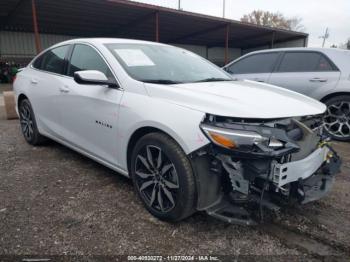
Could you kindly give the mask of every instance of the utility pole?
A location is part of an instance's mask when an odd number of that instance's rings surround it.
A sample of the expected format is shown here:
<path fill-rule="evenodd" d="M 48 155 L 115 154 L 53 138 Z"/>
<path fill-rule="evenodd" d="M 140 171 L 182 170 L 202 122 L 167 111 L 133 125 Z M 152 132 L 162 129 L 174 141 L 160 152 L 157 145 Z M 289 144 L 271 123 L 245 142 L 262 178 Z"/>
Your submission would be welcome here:
<path fill-rule="evenodd" d="M 330 38 L 329 37 L 329 30 L 330 29 L 326 28 L 325 34 L 319 37 L 319 38 L 323 39 L 322 48 L 325 46 L 326 39 Z"/>
<path fill-rule="evenodd" d="M 181 0 L 178 0 L 178 10 L 181 10 Z"/>
<path fill-rule="evenodd" d="M 225 18 L 225 6 L 226 0 L 223 0 L 223 18 Z"/>

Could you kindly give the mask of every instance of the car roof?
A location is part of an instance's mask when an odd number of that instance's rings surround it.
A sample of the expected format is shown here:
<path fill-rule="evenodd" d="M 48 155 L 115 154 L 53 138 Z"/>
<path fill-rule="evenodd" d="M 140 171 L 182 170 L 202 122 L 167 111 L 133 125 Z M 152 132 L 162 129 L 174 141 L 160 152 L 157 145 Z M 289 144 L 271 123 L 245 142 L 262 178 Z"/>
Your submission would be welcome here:
<path fill-rule="evenodd" d="M 119 38 L 76 38 L 78 39 L 73 39 L 58 43 L 57 45 L 71 44 L 75 43 L 79 43 L 83 42 L 93 44 L 111 44 L 115 43 L 130 44 L 141 44 L 160 45 L 166 45 L 161 43 L 148 41 L 131 39 Z"/>
<path fill-rule="evenodd" d="M 294 51 L 313 51 L 325 53 L 344 52 L 350 52 L 349 50 L 347 50 L 336 48 L 326 48 L 308 47 L 293 47 L 291 48 L 280 48 L 268 49 L 253 51 L 246 54 L 250 54 L 260 53 L 271 52 L 277 52 Z"/>

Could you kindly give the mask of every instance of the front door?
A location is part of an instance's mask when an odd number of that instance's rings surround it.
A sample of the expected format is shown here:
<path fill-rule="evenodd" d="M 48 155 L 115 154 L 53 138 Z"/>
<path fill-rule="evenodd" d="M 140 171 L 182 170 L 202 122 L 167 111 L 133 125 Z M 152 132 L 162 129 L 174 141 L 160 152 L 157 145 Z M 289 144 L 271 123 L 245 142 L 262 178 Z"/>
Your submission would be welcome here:
<path fill-rule="evenodd" d="M 279 52 L 272 52 L 268 53 L 262 53 L 254 54 L 246 56 L 234 63 L 226 67 L 226 71 L 232 74 L 233 78 L 239 80 L 250 80 L 260 82 L 268 82 L 272 71 L 279 56 Z"/>
<path fill-rule="evenodd" d="M 85 70 L 97 70 L 102 72 L 108 77 L 114 77 L 109 67 L 98 51 L 91 46 L 83 44 L 76 44 L 73 49 L 68 65 L 67 72 L 67 76 L 64 86 L 65 91 L 62 95 L 59 101 L 62 119 L 66 132 L 65 138 L 72 144 L 88 153 L 114 165 L 118 165 L 117 148 L 117 142 L 118 138 L 117 125 L 119 106 L 123 92 L 120 90 L 110 88 L 104 85 L 85 85 L 76 83 L 73 78 L 74 72 Z"/>

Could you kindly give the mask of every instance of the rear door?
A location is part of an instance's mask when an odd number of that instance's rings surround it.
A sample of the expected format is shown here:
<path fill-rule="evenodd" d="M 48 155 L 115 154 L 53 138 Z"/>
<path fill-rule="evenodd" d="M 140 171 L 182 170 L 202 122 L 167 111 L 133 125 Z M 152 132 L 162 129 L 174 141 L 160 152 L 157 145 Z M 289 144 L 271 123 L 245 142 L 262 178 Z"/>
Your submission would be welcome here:
<path fill-rule="evenodd" d="M 275 72 L 272 73 L 269 82 L 271 84 L 283 87 L 318 99 L 320 99 L 319 94 L 328 92 L 336 87 L 340 77 L 340 72 L 330 60 L 330 59 L 320 52 L 310 51 L 293 51 L 289 52 L 285 52 Z"/>
<path fill-rule="evenodd" d="M 246 79 L 261 82 L 268 82 L 268 81 L 280 54 L 279 52 L 268 52 L 266 53 L 261 53 L 249 55 L 233 63 L 225 68 L 226 71 L 233 75 L 234 79 L 241 80 Z"/>
<path fill-rule="evenodd" d="M 103 73 L 109 78 L 115 78 L 107 62 L 96 48 L 87 44 L 75 44 L 67 66 L 67 77 L 64 84 L 65 91 L 58 101 L 62 117 L 62 121 L 65 129 L 65 139 L 71 144 L 94 156 L 104 160 L 114 165 L 118 164 L 117 155 L 118 142 L 117 125 L 119 106 L 123 92 L 122 89 L 116 89 L 110 88 L 105 85 L 89 85 L 79 84 L 74 81 L 74 72 L 85 70 L 97 70 Z"/>
<path fill-rule="evenodd" d="M 58 98 L 61 94 L 61 88 L 65 79 L 64 72 L 66 64 L 66 58 L 70 46 L 68 45 L 57 47 L 47 51 L 36 59 L 31 66 L 29 77 L 29 83 L 31 87 L 30 94 L 30 100 L 33 107 L 37 122 L 40 129 L 52 135 L 56 136 L 61 133 L 62 128 L 62 124 L 57 101 Z"/>

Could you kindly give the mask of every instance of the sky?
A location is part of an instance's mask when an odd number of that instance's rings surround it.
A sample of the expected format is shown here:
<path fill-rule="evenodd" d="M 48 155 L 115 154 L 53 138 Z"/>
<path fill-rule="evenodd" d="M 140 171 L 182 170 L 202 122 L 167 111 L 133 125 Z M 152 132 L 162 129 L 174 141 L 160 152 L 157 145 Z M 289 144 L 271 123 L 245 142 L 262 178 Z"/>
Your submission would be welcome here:
<path fill-rule="evenodd" d="M 324 35 L 326 28 L 329 27 L 329 37 L 326 41 L 326 48 L 333 44 L 338 45 L 347 41 L 350 37 L 350 0 L 261 0 L 226 0 L 225 17 L 230 19 L 239 20 L 245 14 L 257 9 L 272 12 L 279 12 L 283 14 L 287 17 L 300 17 L 305 28 L 305 32 L 309 34 L 309 47 L 322 47 L 322 40 L 319 36 Z M 223 0 L 180 0 L 182 10 L 222 17 L 223 13 Z M 137 2 L 141 2 L 173 8 L 178 8 L 178 0 L 137 0 Z"/>

